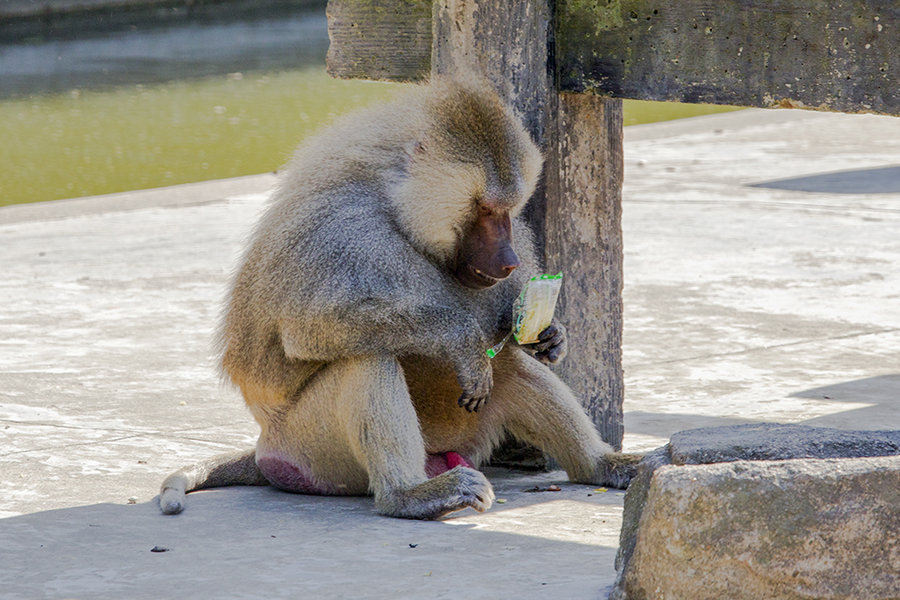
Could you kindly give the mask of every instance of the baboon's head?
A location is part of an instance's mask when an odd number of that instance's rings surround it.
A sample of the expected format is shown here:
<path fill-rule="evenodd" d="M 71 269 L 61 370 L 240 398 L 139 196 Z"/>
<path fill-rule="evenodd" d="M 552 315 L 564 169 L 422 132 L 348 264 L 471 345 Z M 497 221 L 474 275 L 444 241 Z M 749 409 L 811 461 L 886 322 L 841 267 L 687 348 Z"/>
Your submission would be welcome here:
<path fill-rule="evenodd" d="M 463 286 L 476 289 L 490 287 L 506 277 L 520 264 L 512 243 L 511 219 L 517 215 L 533 192 L 540 173 L 542 159 L 539 150 L 512 112 L 486 83 L 466 83 L 438 80 L 428 86 L 424 99 L 418 138 L 408 151 L 409 156 L 406 177 L 398 188 L 401 218 L 413 241 L 424 252 L 447 266 Z"/>

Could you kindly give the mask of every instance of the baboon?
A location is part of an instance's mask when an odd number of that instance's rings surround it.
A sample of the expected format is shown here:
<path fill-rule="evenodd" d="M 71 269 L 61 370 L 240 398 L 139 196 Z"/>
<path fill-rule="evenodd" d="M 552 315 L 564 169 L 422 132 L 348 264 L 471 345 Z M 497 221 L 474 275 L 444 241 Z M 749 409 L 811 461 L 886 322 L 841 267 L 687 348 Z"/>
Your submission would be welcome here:
<path fill-rule="evenodd" d="M 510 343 L 492 360 L 484 352 L 510 332 L 513 303 L 527 279 L 539 272 L 530 232 L 519 213 L 536 187 L 543 156 L 515 116 L 486 83 L 447 78 L 416 87 L 391 104 L 349 117 L 303 143 L 282 174 L 234 280 L 220 330 L 223 373 L 237 386 L 262 430 L 255 450 L 218 457 L 174 473 L 161 484 L 160 507 L 167 515 L 182 511 L 187 491 L 230 484 L 268 484 L 293 492 L 332 495 L 373 494 L 377 512 L 394 517 L 433 519 L 467 507 L 485 511 L 495 498 L 489 482 L 477 468 L 507 434 L 537 446 L 555 458 L 573 481 L 624 488 L 635 471 L 636 457 L 615 452 L 601 438 L 568 387 L 547 367 L 566 355 L 566 328 L 554 321 L 530 347 Z"/>

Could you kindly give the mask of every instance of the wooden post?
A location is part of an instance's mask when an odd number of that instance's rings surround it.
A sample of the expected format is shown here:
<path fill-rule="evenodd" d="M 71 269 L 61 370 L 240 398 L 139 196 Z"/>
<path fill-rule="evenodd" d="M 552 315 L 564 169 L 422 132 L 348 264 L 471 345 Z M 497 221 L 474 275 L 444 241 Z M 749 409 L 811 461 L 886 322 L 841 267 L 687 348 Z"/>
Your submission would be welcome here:
<path fill-rule="evenodd" d="M 439 0 L 434 3 L 432 73 L 452 73 L 458 69 L 473 69 L 485 75 L 520 115 L 546 155 L 543 182 L 524 213 L 534 230 L 548 271 L 566 273 L 558 315 L 569 328 L 570 355 L 557 369 L 560 376 L 572 387 L 607 442 L 621 450 L 623 430 L 622 407 L 624 392 L 621 358 L 622 306 L 621 184 L 622 180 L 622 101 L 579 94 L 560 94 L 556 86 L 555 35 L 552 3 L 546 0 L 511 0 L 504 2 L 476 2 L 472 0 Z"/>
<path fill-rule="evenodd" d="M 555 165 L 558 175 L 558 189 L 548 195 L 546 209 L 545 256 L 550 272 L 566 272 L 560 306 L 560 313 L 569 330 L 569 355 L 560 366 L 560 375 L 577 394 L 605 440 L 620 451 L 624 432 L 623 421 L 624 381 L 622 364 L 623 290 L 623 244 L 621 222 L 623 170 L 623 122 L 622 101 L 588 94 L 560 93 L 558 99 L 558 108 L 555 126 L 557 140 Z"/>

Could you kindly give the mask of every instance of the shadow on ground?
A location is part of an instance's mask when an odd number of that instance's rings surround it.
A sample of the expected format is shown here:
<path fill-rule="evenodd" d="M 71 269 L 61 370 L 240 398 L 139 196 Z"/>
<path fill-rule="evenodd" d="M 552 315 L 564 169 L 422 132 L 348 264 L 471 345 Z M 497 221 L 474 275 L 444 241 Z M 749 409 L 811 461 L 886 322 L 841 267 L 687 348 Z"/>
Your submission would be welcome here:
<path fill-rule="evenodd" d="M 347 598 L 458 597 L 463 589 L 467 598 L 495 598 L 499 588 L 516 598 L 594 598 L 613 582 L 604 580 L 597 565 L 613 563 L 618 538 L 586 540 L 583 532 L 591 523 L 619 519 L 622 492 L 595 493 L 591 487 L 562 483 L 563 492 L 521 493 L 536 480 L 549 481 L 548 474 L 501 477 L 497 495 L 510 498 L 482 516 L 467 510 L 443 521 L 426 522 L 391 519 L 375 514 L 371 497 L 321 497 L 290 494 L 264 487 L 234 487 L 190 494 L 186 511 L 176 517 L 160 515 L 156 501 L 132 505 L 100 504 L 40 512 L 5 519 L 0 534 L 0 587 L 6 600 L 41 598 L 157 598 L 163 596 L 253 598 L 263 590 L 267 598 Z M 524 529 L 523 520 L 538 513 L 542 529 Z M 583 518 L 573 520 L 571 512 L 579 512 Z"/>
<path fill-rule="evenodd" d="M 885 194 L 900 193 L 900 166 L 889 166 L 885 167 L 842 171 L 769 181 L 748 185 L 752 187 L 807 192 L 842 194 Z"/>
<path fill-rule="evenodd" d="M 674 432 L 690 429 L 711 427 L 726 426 L 755 422 L 755 419 L 746 419 L 712 416 L 697 414 L 685 414 L 641 411 L 626 411 L 625 416 L 625 429 L 628 435 L 638 435 L 653 436 L 661 439 L 663 445 Z"/>
<path fill-rule="evenodd" d="M 900 411 L 900 373 L 859 379 L 815 388 L 791 394 L 792 397 L 865 404 L 864 406 L 837 413 L 804 420 L 803 424 L 844 429 L 890 429 Z"/>

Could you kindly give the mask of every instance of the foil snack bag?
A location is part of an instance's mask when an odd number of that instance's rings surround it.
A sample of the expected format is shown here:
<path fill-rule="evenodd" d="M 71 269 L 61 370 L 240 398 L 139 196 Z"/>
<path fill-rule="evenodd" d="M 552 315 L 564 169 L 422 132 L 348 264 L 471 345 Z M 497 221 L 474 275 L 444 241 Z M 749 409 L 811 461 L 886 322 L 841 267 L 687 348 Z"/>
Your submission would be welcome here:
<path fill-rule="evenodd" d="M 531 344 L 537 342 L 539 334 L 551 324 L 562 282 L 563 273 L 552 275 L 545 274 L 533 277 L 525 285 L 513 305 L 512 331 L 500 342 L 485 352 L 491 359 L 501 350 L 510 336 L 514 337 L 518 344 Z"/>

